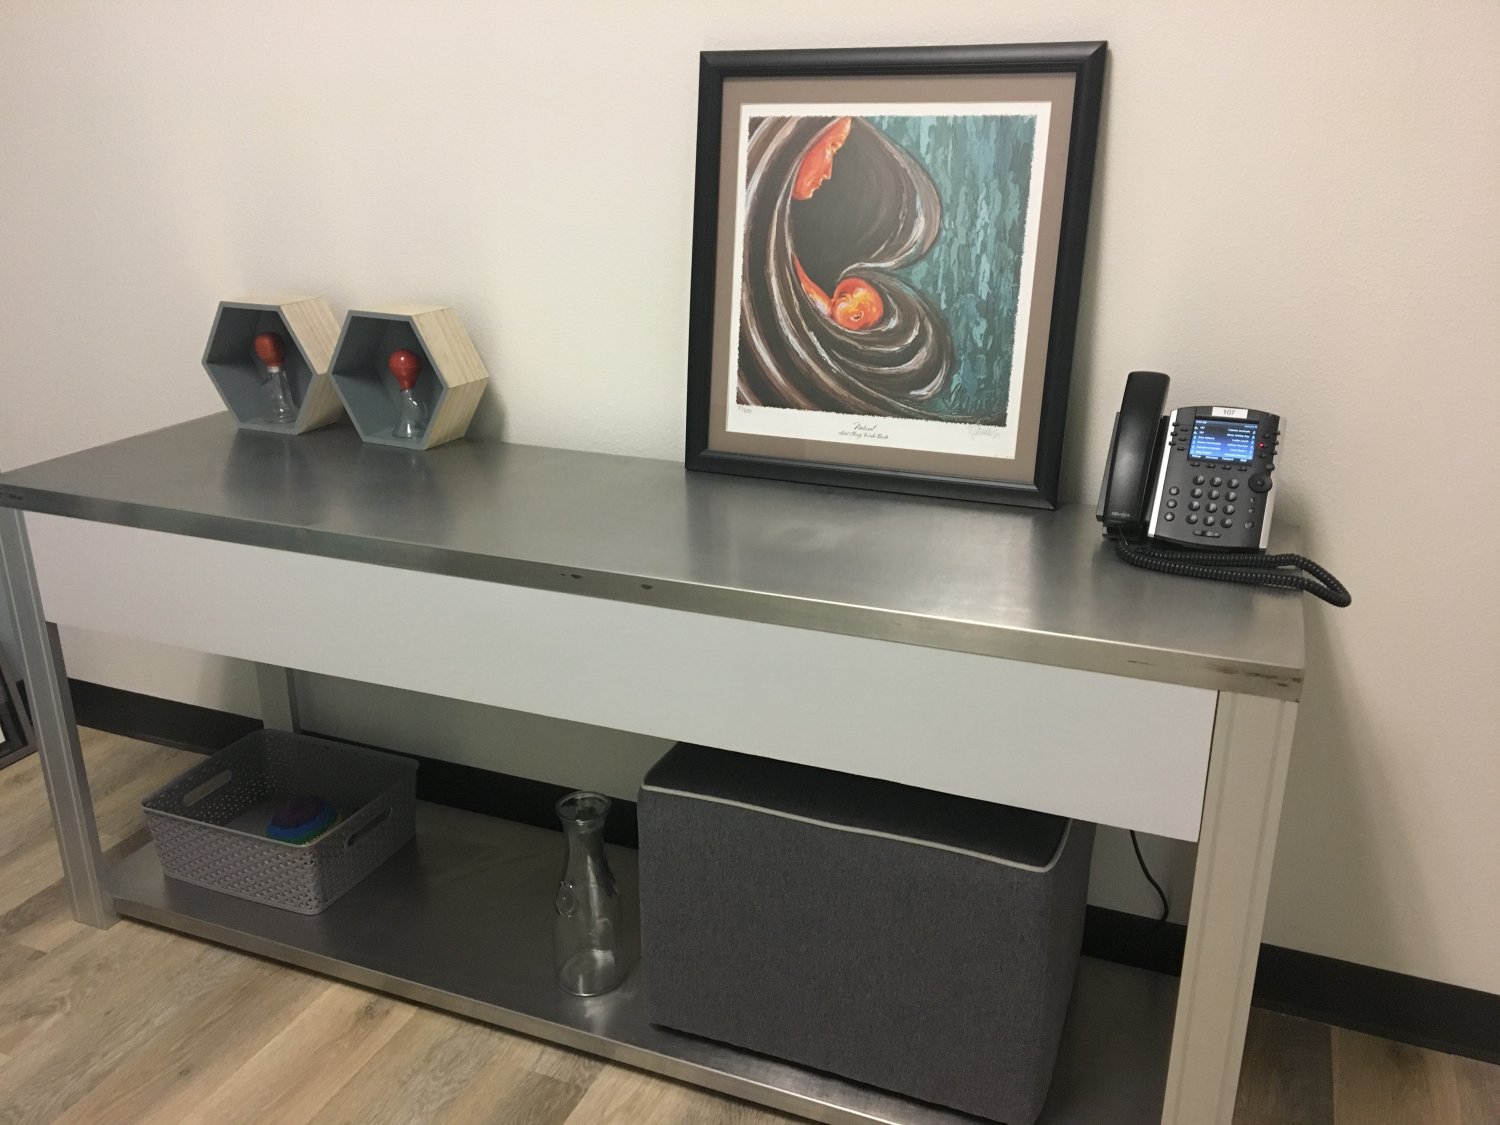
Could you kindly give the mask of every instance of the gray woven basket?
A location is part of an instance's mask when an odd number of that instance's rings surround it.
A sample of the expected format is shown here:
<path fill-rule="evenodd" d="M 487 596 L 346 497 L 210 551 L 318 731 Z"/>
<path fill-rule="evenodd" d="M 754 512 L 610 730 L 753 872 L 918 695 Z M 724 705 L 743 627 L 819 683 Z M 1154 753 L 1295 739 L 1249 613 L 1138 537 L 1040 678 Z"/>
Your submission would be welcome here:
<path fill-rule="evenodd" d="M 327 908 L 414 836 L 414 785 L 417 763 L 397 756 L 280 731 L 266 730 L 248 735 L 147 797 L 141 804 L 165 875 L 238 897 L 305 914 L 315 914 Z M 277 841 L 264 833 L 280 802 L 294 795 L 319 795 L 334 804 L 344 818 L 332 829 L 305 845 Z"/>

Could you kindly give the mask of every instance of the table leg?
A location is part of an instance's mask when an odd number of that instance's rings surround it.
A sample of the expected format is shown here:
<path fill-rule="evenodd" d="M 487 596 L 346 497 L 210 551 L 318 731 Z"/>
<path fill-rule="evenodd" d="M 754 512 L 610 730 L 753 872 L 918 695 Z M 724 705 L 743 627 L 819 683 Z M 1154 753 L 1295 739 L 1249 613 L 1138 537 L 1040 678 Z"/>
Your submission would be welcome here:
<path fill-rule="evenodd" d="M 22 512 L 7 508 L 0 510 L 0 579 L 16 628 L 23 674 L 31 706 L 33 726 L 73 912 L 77 920 L 102 929 L 117 920 L 105 875 L 98 834 L 67 678 L 56 631 L 45 619 Z"/>
<path fill-rule="evenodd" d="M 255 667 L 261 711 L 262 722 L 269 729 L 297 732 L 302 731 L 295 685 L 292 670 L 280 666 L 256 663 Z"/>
<path fill-rule="evenodd" d="M 1297 708 L 1295 702 L 1220 692 L 1214 730 L 1162 1125 L 1231 1125 Z"/>

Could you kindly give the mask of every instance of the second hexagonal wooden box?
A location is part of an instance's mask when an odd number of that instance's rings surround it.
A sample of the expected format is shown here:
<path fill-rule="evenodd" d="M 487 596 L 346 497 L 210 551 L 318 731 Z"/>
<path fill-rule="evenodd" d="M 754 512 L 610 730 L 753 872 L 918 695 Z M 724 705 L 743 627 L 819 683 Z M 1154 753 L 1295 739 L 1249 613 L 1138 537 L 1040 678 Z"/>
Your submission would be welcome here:
<path fill-rule="evenodd" d="M 440 306 L 394 305 L 348 312 L 331 361 L 330 373 L 340 398 L 364 441 L 410 449 L 427 449 L 464 436 L 488 382 L 489 375 L 454 309 Z M 413 411 L 413 401 L 421 414 L 419 426 L 403 413 L 403 398 L 406 410 Z"/>

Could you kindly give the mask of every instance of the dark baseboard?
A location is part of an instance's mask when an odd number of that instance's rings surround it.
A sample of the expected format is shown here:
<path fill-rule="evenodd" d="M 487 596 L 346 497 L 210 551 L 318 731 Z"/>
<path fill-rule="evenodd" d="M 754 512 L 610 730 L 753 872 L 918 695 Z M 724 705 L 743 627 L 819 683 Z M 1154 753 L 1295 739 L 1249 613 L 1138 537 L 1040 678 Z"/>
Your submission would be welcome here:
<path fill-rule="evenodd" d="M 1500 996 L 1285 948 L 1262 945 L 1253 997 L 1256 1006 L 1406 1043 L 1500 1064 Z M 263 725 L 257 720 L 73 680 L 74 707 L 81 725 L 205 753 L 214 752 Z M 416 790 L 419 799 L 548 828 L 558 828 L 553 806 L 567 788 L 430 758 L 408 755 L 421 763 Z M 1095 957 L 1180 976 L 1186 940 L 1186 927 L 1090 905 L 1085 925 L 1084 952 Z M 614 843 L 635 848 L 637 840 L 635 803 L 616 799 L 605 834 Z"/>
<path fill-rule="evenodd" d="M 200 753 L 214 753 L 263 726 L 260 720 L 74 679 L 70 681 L 76 716 L 80 725 Z M 569 788 L 441 760 L 402 753 L 421 764 L 417 777 L 418 799 L 550 829 L 560 828 L 553 807 Z M 604 831 L 608 842 L 633 848 L 637 846 L 635 803 L 615 798 Z M 340 742 L 352 741 L 310 730 L 310 735 Z"/>
<path fill-rule="evenodd" d="M 76 716 L 80 725 L 186 750 L 209 753 L 222 749 L 247 734 L 262 728 L 260 720 L 80 680 L 72 679 L 70 683 Z"/>
<path fill-rule="evenodd" d="M 1281 947 L 1263 945 L 1259 956 L 1254 1002 L 1261 1007 L 1419 1046 L 1500 1064 L 1500 996 L 1476 990 Z"/>
<path fill-rule="evenodd" d="M 561 832 L 555 806 L 559 800 L 573 790 L 567 787 L 376 746 L 388 753 L 398 753 L 419 763 L 415 795 L 421 800 Z M 632 801 L 612 796 L 603 836 L 607 842 L 634 849 L 638 847 L 636 804 Z M 368 745 L 309 730 L 308 735 L 353 745 Z"/>
<path fill-rule="evenodd" d="M 1155 919 L 1091 905 L 1087 909 L 1083 946 L 1086 955 L 1176 976 L 1180 974 L 1184 956 L 1186 928 L 1178 923 L 1160 923 Z"/>
<path fill-rule="evenodd" d="M 1410 1044 L 1500 1064 L 1500 997 L 1489 993 L 1264 943 L 1259 955 L 1253 1000 L 1256 1006 Z M 1090 905 L 1085 929 L 1084 950 L 1089 955 L 1180 976 L 1186 941 L 1186 927 L 1177 923 L 1165 923 Z"/>

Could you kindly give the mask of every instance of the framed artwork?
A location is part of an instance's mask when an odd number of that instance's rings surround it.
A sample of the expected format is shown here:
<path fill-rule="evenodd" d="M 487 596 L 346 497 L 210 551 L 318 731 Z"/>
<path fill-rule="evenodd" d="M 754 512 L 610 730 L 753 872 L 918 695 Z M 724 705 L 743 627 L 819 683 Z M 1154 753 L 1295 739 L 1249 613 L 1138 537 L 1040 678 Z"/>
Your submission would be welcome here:
<path fill-rule="evenodd" d="M 704 53 L 701 57 L 690 333 L 686 464 L 692 469 L 1055 508 L 1106 55 L 1104 42 L 1029 45 Z"/>
<path fill-rule="evenodd" d="M 30 722 L 17 687 L 2 657 L 0 657 L 0 769 L 19 760 L 34 751 Z"/>

